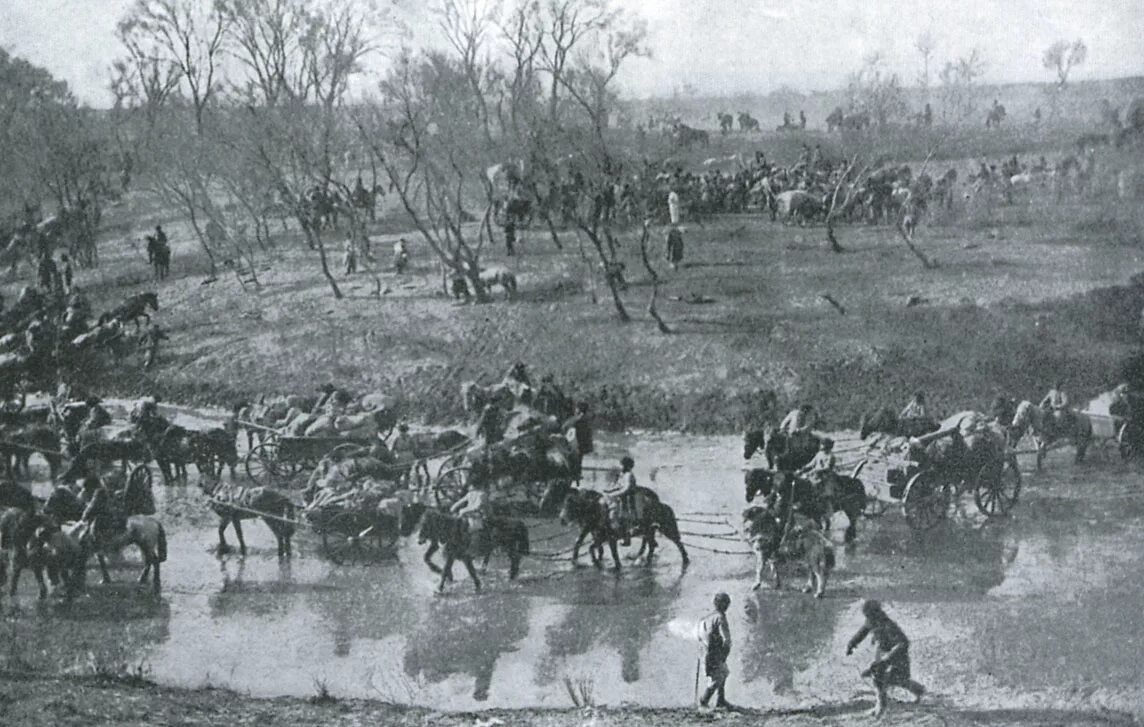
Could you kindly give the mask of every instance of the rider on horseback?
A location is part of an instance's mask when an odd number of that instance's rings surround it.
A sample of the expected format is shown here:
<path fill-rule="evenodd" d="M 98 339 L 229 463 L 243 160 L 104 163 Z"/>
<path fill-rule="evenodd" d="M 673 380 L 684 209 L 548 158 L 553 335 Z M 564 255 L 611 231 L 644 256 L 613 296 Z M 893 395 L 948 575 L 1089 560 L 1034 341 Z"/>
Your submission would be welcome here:
<path fill-rule="evenodd" d="M 823 510 L 828 520 L 834 511 L 834 500 L 836 493 L 836 459 L 833 453 L 834 441 L 829 438 L 825 438 L 821 440 L 819 451 L 810 465 L 812 478 L 817 486 L 818 495 L 824 504 Z"/>
<path fill-rule="evenodd" d="M 89 527 L 87 537 L 98 543 L 106 539 L 113 534 L 115 527 L 114 519 L 115 515 L 112 502 L 111 494 L 97 476 L 91 475 L 84 478 L 80 499 L 84 506 L 81 521 L 87 523 Z"/>
<path fill-rule="evenodd" d="M 621 471 L 613 486 L 605 490 L 610 521 L 613 528 L 622 534 L 622 545 L 627 546 L 631 544 L 630 531 L 630 525 L 638 519 L 636 509 L 635 496 L 637 485 L 633 470 L 635 461 L 629 456 L 624 456 L 620 461 Z"/>
<path fill-rule="evenodd" d="M 479 544 L 479 540 L 483 535 L 486 519 L 490 505 L 487 489 L 488 481 L 484 474 L 484 464 L 475 462 L 470 477 L 468 492 L 450 507 L 450 512 L 459 517 L 465 522 L 469 534 L 471 546 L 475 550 Z"/>

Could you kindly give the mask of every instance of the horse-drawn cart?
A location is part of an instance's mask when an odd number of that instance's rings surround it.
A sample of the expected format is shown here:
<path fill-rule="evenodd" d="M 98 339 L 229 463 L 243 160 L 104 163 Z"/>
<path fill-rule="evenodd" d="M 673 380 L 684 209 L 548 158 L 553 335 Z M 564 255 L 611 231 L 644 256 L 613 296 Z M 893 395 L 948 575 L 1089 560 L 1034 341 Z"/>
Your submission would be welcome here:
<path fill-rule="evenodd" d="M 1114 446 L 1122 459 L 1127 460 L 1133 457 L 1140 449 L 1144 441 L 1144 430 L 1130 418 L 1111 414 L 1085 411 L 1080 413 L 1088 418 L 1091 423 L 1093 439 L 1095 443 L 1100 443 L 1109 448 Z"/>
<path fill-rule="evenodd" d="M 1001 434 L 989 433 L 991 447 L 984 450 L 987 454 L 983 455 L 969 447 L 958 430 L 949 428 L 909 441 L 906 455 L 893 455 L 886 460 L 886 478 L 891 502 L 898 502 L 910 527 L 916 530 L 925 530 L 935 526 L 947 517 L 949 506 L 967 492 L 972 492 L 977 510 L 987 517 L 1005 516 L 1018 501 L 1021 485 L 1021 476 L 1015 453 L 1003 444 L 1004 438 Z M 924 447 L 936 444 L 949 445 L 941 457 L 928 457 Z"/>
<path fill-rule="evenodd" d="M 460 499 L 467 491 L 474 476 L 484 477 L 496 493 L 498 500 L 511 502 L 531 512 L 538 511 L 552 483 L 571 483 L 575 478 L 572 447 L 562 436 L 531 432 L 491 446 L 454 452 L 443 460 L 429 488 L 434 499 L 439 506 L 446 506 Z"/>
<path fill-rule="evenodd" d="M 369 449 L 378 440 L 371 438 L 327 437 L 304 437 L 286 436 L 269 429 L 269 436 L 264 435 L 262 441 L 246 454 L 244 468 L 248 477 L 258 485 L 279 487 L 288 486 L 302 473 L 312 471 L 323 457 L 341 448 L 349 450 Z"/>

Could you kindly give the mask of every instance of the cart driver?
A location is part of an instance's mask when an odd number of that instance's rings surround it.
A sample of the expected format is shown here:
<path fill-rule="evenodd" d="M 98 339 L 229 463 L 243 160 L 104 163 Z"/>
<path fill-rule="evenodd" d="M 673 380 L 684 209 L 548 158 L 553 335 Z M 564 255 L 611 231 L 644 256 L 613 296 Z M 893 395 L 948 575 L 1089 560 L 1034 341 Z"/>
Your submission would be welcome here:
<path fill-rule="evenodd" d="M 1070 399 L 1064 388 L 1064 380 L 1057 380 L 1054 387 L 1049 391 L 1040 403 L 1040 407 L 1053 415 L 1053 422 L 1058 430 L 1065 430 L 1071 422 L 1071 415 L 1069 407 Z"/>

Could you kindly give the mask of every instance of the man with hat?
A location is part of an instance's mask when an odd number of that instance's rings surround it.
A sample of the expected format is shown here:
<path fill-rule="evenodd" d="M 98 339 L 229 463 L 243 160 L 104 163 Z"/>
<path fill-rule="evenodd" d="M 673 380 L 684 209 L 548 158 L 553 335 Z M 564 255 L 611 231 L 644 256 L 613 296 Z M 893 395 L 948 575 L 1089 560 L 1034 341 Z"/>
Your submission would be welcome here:
<path fill-rule="evenodd" d="M 727 661 L 731 647 L 731 638 L 727 614 L 731 600 L 728 594 L 721 592 L 715 595 L 714 600 L 715 611 L 700 621 L 697 631 L 697 635 L 701 648 L 701 659 L 707 682 L 707 686 L 699 700 L 700 707 L 706 707 L 713 695 L 717 697 L 715 707 L 722 709 L 729 709 L 733 706 L 725 699 L 725 683 L 729 675 Z"/>
<path fill-rule="evenodd" d="M 872 678 L 876 692 L 876 704 L 872 712 L 872 716 L 880 716 L 884 710 L 887 702 L 887 689 L 893 685 L 908 689 L 917 702 L 925 692 L 925 687 L 911 679 L 911 668 L 909 654 L 909 640 L 899 626 L 885 614 L 879 601 L 868 600 L 861 605 L 865 623 L 848 643 L 846 653 L 848 657 L 867 636 L 871 636 L 876 648 L 876 658 L 867 669 L 862 672 L 862 676 Z"/>

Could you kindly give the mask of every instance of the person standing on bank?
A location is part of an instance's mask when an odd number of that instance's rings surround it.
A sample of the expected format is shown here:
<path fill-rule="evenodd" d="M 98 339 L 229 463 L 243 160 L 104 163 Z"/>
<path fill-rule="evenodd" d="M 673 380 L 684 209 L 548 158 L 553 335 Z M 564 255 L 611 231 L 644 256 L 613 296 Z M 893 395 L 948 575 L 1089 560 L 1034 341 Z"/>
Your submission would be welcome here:
<path fill-rule="evenodd" d="M 668 232 L 666 242 L 666 258 L 673 270 L 678 270 L 678 266 L 682 262 L 684 253 L 684 242 L 681 230 L 676 226 L 673 225 Z"/>
<path fill-rule="evenodd" d="M 728 594 L 720 592 L 714 598 L 715 611 L 700 621 L 697 634 L 701 649 L 700 659 L 708 684 L 699 700 L 700 707 L 706 707 L 712 697 L 716 696 L 715 708 L 731 710 L 732 706 L 725 698 L 725 683 L 729 675 L 727 664 L 732 642 L 726 613 L 732 601 Z"/>

